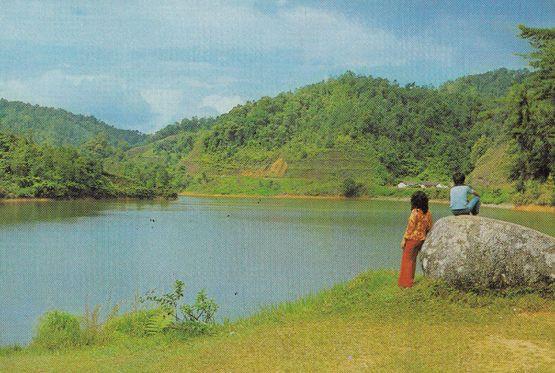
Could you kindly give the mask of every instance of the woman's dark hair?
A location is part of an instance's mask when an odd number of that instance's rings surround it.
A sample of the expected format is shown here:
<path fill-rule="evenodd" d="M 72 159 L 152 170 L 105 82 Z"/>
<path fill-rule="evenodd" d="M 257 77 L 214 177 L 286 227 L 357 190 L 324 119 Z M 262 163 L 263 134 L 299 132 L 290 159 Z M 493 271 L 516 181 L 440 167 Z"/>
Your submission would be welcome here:
<path fill-rule="evenodd" d="M 421 191 L 417 191 L 412 195 L 411 200 L 411 209 L 421 209 L 424 214 L 428 211 L 428 197 L 425 193 Z"/>
<path fill-rule="evenodd" d="M 453 174 L 453 181 L 455 185 L 463 185 L 465 181 L 465 176 L 463 173 L 457 172 Z"/>

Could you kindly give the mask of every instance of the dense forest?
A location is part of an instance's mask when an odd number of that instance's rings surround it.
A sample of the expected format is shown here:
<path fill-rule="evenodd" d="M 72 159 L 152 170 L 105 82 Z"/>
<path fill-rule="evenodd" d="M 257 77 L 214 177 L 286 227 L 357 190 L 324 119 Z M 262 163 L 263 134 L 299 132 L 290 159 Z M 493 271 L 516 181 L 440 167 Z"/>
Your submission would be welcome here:
<path fill-rule="evenodd" d="M 175 196 L 175 191 L 169 186 L 169 176 L 164 179 L 164 169 L 143 168 L 138 172 L 131 172 L 126 175 L 113 175 L 106 172 L 104 166 L 105 159 L 124 150 L 111 147 L 108 143 L 106 134 L 101 133 L 78 148 L 71 146 L 55 146 L 47 144 L 39 144 L 27 138 L 10 134 L 0 134 L 0 198 L 27 198 L 32 197 L 55 198 L 153 198 L 158 196 L 167 198 Z"/>
<path fill-rule="evenodd" d="M 393 186 L 401 180 L 449 183 L 453 171 L 469 173 L 469 181 L 482 190 L 486 201 L 551 204 L 555 202 L 553 189 L 555 66 L 554 29 L 534 29 L 520 26 L 521 36 L 529 41 L 533 51 L 529 56 L 531 70 L 509 70 L 504 68 L 447 82 L 437 88 L 412 84 L 403 85 L 382 78 L 358 75 L 352 72 L 292 91 L 240 105 L 217 118 L 193 118 L 174 123 L 151 135 L 115 129 L 90 117 L 76 116 L 61 110 L 44 108 L 0 100 L 0 132 L 16 132 L 25 137 L 4 136 L 0 164 L 5 173 L 0 178 L 0 188 L 8 195 L 71 197 L 84 196 L 171 195 L 180 190 L 211 193 L 281 194 L 321 194 L 378 195 L 402 193 Z M 91 176 L 89 182 L 78 181 L 79 187 L 64 187 L 73 183 L 77 173 Z M 433 190 L 435 197 L 443 197 L 445 191 Z M 74 171 L 62 172 L 70 162 Z"/>

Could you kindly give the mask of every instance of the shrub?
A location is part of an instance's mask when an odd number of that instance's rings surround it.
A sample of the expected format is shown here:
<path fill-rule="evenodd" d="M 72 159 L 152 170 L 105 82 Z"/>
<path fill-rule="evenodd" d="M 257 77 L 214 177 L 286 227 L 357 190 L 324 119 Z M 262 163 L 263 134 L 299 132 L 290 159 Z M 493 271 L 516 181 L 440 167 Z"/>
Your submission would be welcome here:
<path fill-rule="evenodd" d="M 114 307 L 104 323 L 100 319 L 100 307 L 96 307 L 91 310 L 87 308 L 83 317 L 78 317 L 63 311 L 56 310 L 45 313 L 40 319 L 31 345 L 38 348 L 53 350 L 89 345 L 100 344 L 121 336 L 142 337 L 173 331 L 177 337 L 185 337 L 207 333 L 215 324 L 215 314 L 218 308 L 217 304 L 212 299 L 208 298 L 204 289 L 198 293 L 195 302 L 191 305 L 180 303 L 184 295 L 184 283 L 178 280 L 174 283 L 174 288 L 171 292 L 160 295 L 156 295 L 152 290 L 138 300 L 143 303 L 148 301 L 155 304 L 156 308 L 134 310 L 118 316 L 119 306 Z M 0 350 L 0 354 L 7 353 L 12 350 L 6 348 Z"/>
<path fill-rule="evenodd" d="M 32 345 L 42 348 L 49 349 L 60 349 L 82 345 L 81 336 L 82 336 L 79 319 L 77 317 L 66 312 L 54 310 L 46 313 L 40 318 L 35 336 L 32 341 Z"/>
<path fill-rule="evenodd" d="M 197 295 L 194 305 L 183 304 L 180 308 L 183 315 L 184 326 L 189 333 L 194 334 L 201 334 L 207 331 L 214 322 L 214 317 L 218 307 L 214 300 L 207 297 L 205 290 L 201 290 Z"/>
<path fill-rule="evenodd" d="M 522 205 L 533 204 L 553 206 L 555 205 L 555 190 L 552 178 L 549 178 L 544 184 L 534 181 L 520 182 L 516 189 L 520 191 L 513 196 L 513 203 L 517 205 Z"/>
<path fill-rule="evenodd" d="M 357 197 L 361 195 L 363 191 L 363 185 L 354 181 L 352 178 L 348 178 L 343 181 L 343 182 L 341 190 L 342 190 L 342 194 L 346 197 L 350 198 L 353 197 Z"/>

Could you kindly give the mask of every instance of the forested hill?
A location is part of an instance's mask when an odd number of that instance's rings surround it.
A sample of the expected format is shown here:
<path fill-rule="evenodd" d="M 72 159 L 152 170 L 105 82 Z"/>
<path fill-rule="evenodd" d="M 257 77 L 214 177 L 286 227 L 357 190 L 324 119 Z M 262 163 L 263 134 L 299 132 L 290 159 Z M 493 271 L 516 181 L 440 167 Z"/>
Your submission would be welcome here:
<path fill-rule="evenodd" d="M 108 142 L 114 145 L 124 142 L 132 146 L 144 142 L 147 136 L 137 131 L 119 129 L 109 125 L 91 116 L 77 115 L 64 110 L 46 107 L 19 102 L 0 99 L 0 133 L 7 133 L 23 135 L 29 137 L 40 143 L 47 143 L 53 145 L 80 145 L 102 132 L 108 137 Z"/>
<path fill-rule="evenodd" d="M 197 190 L 228 193 L 249 192 L 251 187 L 270 185 L 268 193 L 281 192 L 312 194 L 338 194 L 342 181 L 351 178 L 369 189 L 393 184 L 404 179 L 448 182 L 453 169 L 471 172 L 476 161 L 500 135 L 500 121 L 495 119 L 498 114 L 482 115 L 493 99 L 464 89 L 439 89 L 411 84 L 403 86 L 385 79 L 358 75 L 348 72 L 340 76 L 273 97 L 267 97 L 238 106 L 215 120 L 194 121 L 173 125 L 153 136 L 150 144 L 129 150 L 122 160 L 113 160 L 107 164 L 113 173 L 125 173 L 122 162 L 172 164 L 183 185 Z"/>
<path fill-rule="evenodd" d="M 484 73 L 465 76 L 445 83 L 440 87 L 443 89 L 453 91 L 460 91 L 473 92 L 488 97 L 502 97 L 506 95 L 511 87 L 516 83 L 522 83 L 531 72 L 527 69 L 511 70 L 504 68 L 494 70 Z"/>
<path fill-rule="evenodd" d="M 482 103 L 473 96 L 456 92 L 452 93 L 410 85 L 402 87 L 385 79 L 362 76 L 349 72 L 336 78 L 302 88 L 292 93 L 281 94 L 274 98 L 266 97 L 236 108 L 220 118 L 202 144 L 203 152 L 224 160 L 234 161 L 243 166 L 255 166 L 263 154 L 267 157 L 266 162 L 281 156 L 286 162 L 308 164 L 314 159 L 324 160 L 330 167 L 341 166 L 335 176 L 361 176 L 352 166 L 359 161 L 373 159 L 373 170 L 364 170 L 367 176 L 386 181 L 399 177 L 414 176 L 427 173 L 432 177 L 444 179 L 447 175 L 446 171 L 455 167 L 468 171 L 472 168 L 468 158 L 473 142 L 481 135 L 474 130 Z"/>
<path fill-rule="evenodd" d="M 373 180 L 379 183 L 390 183 L 402 178 L 416 178 L 447 180 L 453 168 L 468 172 L 473 168 L 471 154 L 473 146 L 482 135 L 495 136 L 499 130 L 493 122 L 484 122 L 479 115 L 488 99 L 462 90 L 441 90 L 413 85 L 400 86 L 385 79 L 359 75 L 349 72 L 340 76 L 271 98 L 267 97 L 235 108 L 220 118 L 201 140 L 197 159 L 188 159 L 199 169 L 206 168 L 206 172 L 216 171 L 212 166 L 217 165 L 218 172 L 247 173 L 265 169 L 279 158 L 289 165 L 287 174 L 291 176 L 341 179 L 347 177 Z"/>

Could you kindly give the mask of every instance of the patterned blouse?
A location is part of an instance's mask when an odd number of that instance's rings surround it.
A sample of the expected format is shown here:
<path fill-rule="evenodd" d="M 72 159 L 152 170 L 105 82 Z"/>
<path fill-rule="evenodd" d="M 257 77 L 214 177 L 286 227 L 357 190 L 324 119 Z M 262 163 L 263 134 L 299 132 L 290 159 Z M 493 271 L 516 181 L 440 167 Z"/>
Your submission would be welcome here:
<path fill-rule="evenodd" d="M 421 241 L 425 240 L 427 234 L 432 226 L 432 218 L 431 214 L 429 210 L 425 213 L 420 209 L 413 209 L 408 220 L 408 224 L 405 232 L 404 237 L 407 240 L 417 240 Z"/>

